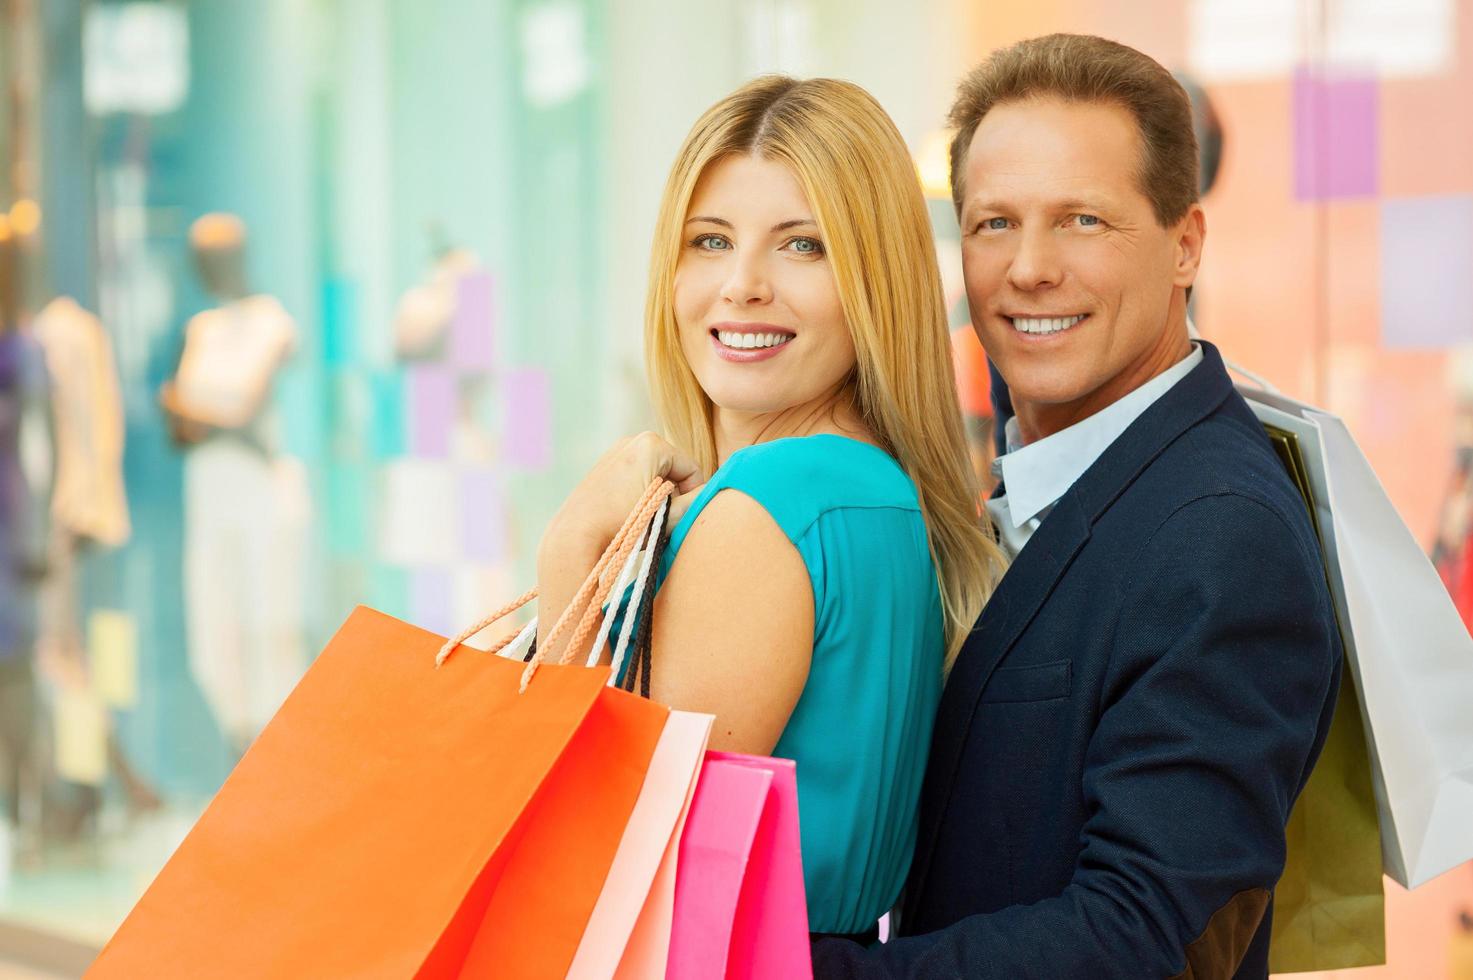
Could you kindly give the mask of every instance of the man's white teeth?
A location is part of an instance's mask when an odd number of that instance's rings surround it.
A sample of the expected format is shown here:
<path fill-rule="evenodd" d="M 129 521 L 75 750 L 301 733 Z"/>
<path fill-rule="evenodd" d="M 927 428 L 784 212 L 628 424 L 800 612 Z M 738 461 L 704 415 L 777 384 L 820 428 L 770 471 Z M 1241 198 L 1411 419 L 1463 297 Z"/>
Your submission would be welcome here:
<path fill-rule="evenodd" d="M 792 336 L 785 334 L 751 334 L 723 331 L 718 331 L 718 338 L 723 345 L 735 349 L 748 349 L 769 348 L 779 346 L 791 340 Z"/>
<path fill-rule="evenodd" d="M 1022 332 L 1030 334 L 1049 334 L 1059 332 L 1069 328 L 1085 318 L 1083 314 L 1074 316 L 1058 318 L 1013 318 L 1012 322 L 1016 329 Z"/>

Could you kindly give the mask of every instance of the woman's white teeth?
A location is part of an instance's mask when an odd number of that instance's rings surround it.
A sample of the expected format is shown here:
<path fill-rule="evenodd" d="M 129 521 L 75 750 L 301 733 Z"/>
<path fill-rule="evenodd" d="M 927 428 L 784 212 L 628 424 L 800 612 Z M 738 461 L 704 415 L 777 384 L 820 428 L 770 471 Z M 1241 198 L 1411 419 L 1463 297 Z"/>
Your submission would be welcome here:
<path fill-rule="evenodd" d="M 792 337 L 786 334 L 751 334 L 723 331 L 718 331 L 718 338 L 723 345 L 735 349 L 752 349 L 776 347 L 789 341 Z"/>
<path fill-rule="evenodd" d="M 1083 314 L 1068 317 L 1056 318 L 1011 318 L 1016 329 L 1022 332 L 1032 334 L 1046 334 L 1055 333 L 1069 328 L 1085 318 Z"/>

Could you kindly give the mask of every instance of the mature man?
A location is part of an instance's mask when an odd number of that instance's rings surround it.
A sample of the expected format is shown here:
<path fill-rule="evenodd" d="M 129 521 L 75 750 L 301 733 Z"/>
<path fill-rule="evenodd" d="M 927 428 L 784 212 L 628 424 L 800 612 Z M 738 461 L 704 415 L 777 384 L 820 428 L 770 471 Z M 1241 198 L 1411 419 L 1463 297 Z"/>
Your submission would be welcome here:
<path fill-rule="evenodd" d="M 952 177 L 970 305 L 978 334 L 1009 388 L 1014 411 L 998 494 L 987 506 L 1014 561 L 949 677 L 937 722 L 921 805 L 919 839 L 894 941 L 870 950 L 840 939 L 821 940 L 813 949 L 817 977 L 1265 977 L 1273 888 L 1285 861 L 1284 824 L 1323 743 L 1339 681 L 1341 649 L 1314 533 L 1295 490 L 1212 345 L 1189 340 L 1185 304 L 1201 258 L 1205 231 L 1189 100 L 1165 69 L 1138 51 L 1095 37 L 1054 35 L 1003 49 L 963 81 L 953 112 Z"/>

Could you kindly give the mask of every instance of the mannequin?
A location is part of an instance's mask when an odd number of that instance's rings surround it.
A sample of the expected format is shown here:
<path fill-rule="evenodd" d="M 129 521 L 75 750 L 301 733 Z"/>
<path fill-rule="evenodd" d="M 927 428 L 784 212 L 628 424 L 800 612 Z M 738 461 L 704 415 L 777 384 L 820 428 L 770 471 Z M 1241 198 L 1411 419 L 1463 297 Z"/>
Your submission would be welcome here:
<path fill-rule="evenodd" d="M 100 321 L 70 297 L 57 296 L 32 317 L 29 331 L 43 352 L 49 380 L 51 416 L 55 450 L 47 553 L 47 574 L 40 588 L 37 652 L 44 672 L 54 683 L 81 686 L 90 685 L 90 669 L 82 633 L 79 594 L 79 566 L 93 549 L 122 547 L 131 534 L 122 467 L 125 423 L 120 385 L 109 339 Z M 130 809 L 135 812 L 157 809 L 162 803 L 152 788 L 131 766 L 114 734 L 108 733 L 109 765 L 121 782 Z M 94 791 L 90 806 L 80 808 L 95 810 L 101 799 Z M 36 242 L 22 252 L 39 254 Z"/>
<path fill-rule="evenodd" d="M 46 460 L 45 487 L 36 497 L 46 512 L 43 559 L 44 573 L 37 590 L 36 657 L 49 690 L 89 690 L 91 684 L 90 667 L 81 627 L 79 569 L 91 549 L 121 547 L 131 534 L 122 471 L 124 416 L 118 377 L 109 340 L 99 320 L 69 297 L 55 297 L 32 316 L 29 311 L 43 293 L 40 210 L 30 201 L 19 201 L 11 212 L 20 324 L 43 358 L 48 399 L 39 413 L 45 424 L 33 425 L 33 445 L 39 443 Z M 107 732 L 109 769 L 119 778 L 131 811 L 155 810 L 162 802 L 130 763 L 112 731 Z M 57 829 L 74 834 L 101 805 L 100 787 L 81 786 L 56 801 L 56 812 L 49 819 Z"/>
<path fill-rule="evenodd" d="M 185 581 L 186 621 L 191 669 L 222 731 L 239 756 L 272 715 L 303 669 L 296 580 L 302 563 L 299 544 L 286 519 L 294 511 L 292 495 L 284 490 L 283 474 L 296 473 L 280 455 L 271 394 L 277 373 L 296 348 L 296 325 L 274 297 L 251 294 L 246 283 L 246 226 L 234 215 L 209 214 L 191 227 L 190 243 L 199 280 L 219 305 L 194 316 L 186 326 L 183 352 L 176 376 L 160 393 L 176 441 L 185 451 Z"/>
<path fill-rule="evenodd" d="M 35 585 L 44 567 L 45 487 L 38 485 L 36 467 L 28 464 L 26 443 L 37 421 L 46 418 L 44 368 L 39 351 L 21 329 L 23 310 L 20 264 L 15 237 L 7 216 L 0 211 L 0 797 L 6 822 L 19 828 L 22 852 L 38 846 L 41 771 L 35 743 L 38 711 L 34 664 Z"/>
<path fill-rule="evenodd" d="M 510 589 L 516 542 L 501 490 L 502 455 L 497 420 L 499 395 L 493 342 L 494 320 L 490 304 L 491 278 L 474 250 L 453 243 L 438 224 L 429 225 L 429 263 L 420 281 L 402 294 L 393 316 L 396 359 L 403 365 L 410 435 L 405 455 L 385 461 L 378 523 L 382 533 L 382 557 L 411 571 L 412 615 L 429 628 L 449 627 L 454 621 L 478 617 L 490 597 Z M 435 493 L 455 502 L 459 512 L 445 515 L 449 520 L 428 528 L 422 509 L 428 480 Z"/>
<path fill-rule="evenodd" d="M 475 253 L 467 249 L 450 245 L 436 225 L 430 228 L 432 244 L 433 263 L 424 280 L 406 291 L 396 307 L 394 319 L 395 354 L 401 361 L 440 360 L 445 356 L 446 338 L 457 307 L 457 285 L 462 277 L 480 270 L 481 264 Z"/>

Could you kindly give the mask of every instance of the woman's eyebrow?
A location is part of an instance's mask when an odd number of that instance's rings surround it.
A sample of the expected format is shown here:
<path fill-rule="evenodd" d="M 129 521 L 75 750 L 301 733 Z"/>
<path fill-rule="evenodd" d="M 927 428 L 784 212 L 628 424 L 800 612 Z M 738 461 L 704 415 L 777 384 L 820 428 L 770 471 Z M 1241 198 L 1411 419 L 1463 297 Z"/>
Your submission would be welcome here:
<path fill-rule="evenodd" d="M 816 222 L 810 218 L 794 218 L 774 225 L 770 231 L 775 233 L 802 226 L 816 226 Z M 724 219 L 713 216 L 693 216 L 687 220 L 686 225 L 694 223 L 709 223 L 728 228 L 734 228 L 732 223 Z"/>

